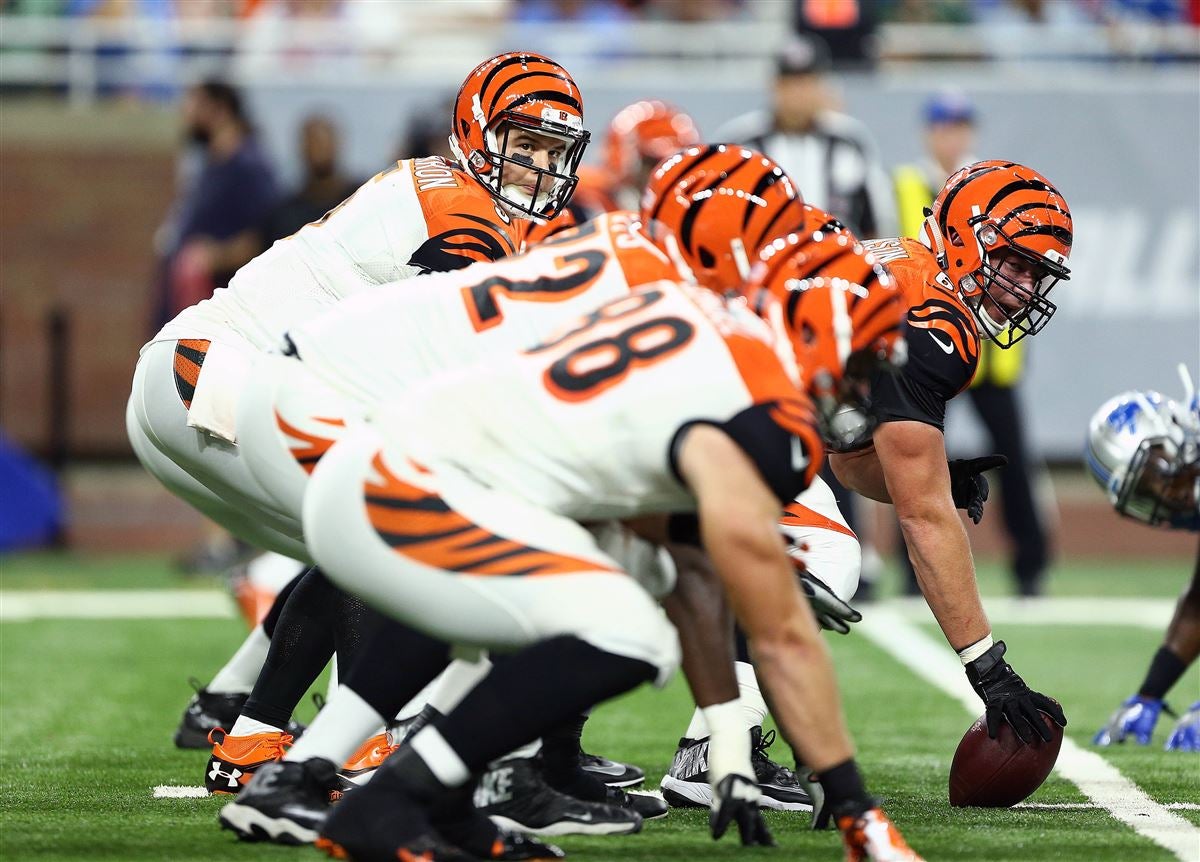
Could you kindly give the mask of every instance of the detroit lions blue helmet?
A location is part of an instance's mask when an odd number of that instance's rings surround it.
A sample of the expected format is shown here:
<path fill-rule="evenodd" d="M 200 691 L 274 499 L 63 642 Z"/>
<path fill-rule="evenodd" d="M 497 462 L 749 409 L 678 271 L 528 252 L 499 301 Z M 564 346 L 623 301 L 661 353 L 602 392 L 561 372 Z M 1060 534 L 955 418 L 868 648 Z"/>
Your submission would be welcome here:
<path fill-rule="evenodd" d="M 1105 491 L 1110 502 L 1119 513 L 1151 525 L 1165 525 L 1178 528 L 1200 530 L 1200 458 L 1197 451 L 1197 441 L 1200 437 L 1200 413 L 1194 392 L 1189 391 L 1186 404 L 1179 404 L 1154 391 L 1128 391 L 1109 400 L 1094 414 L 1089 425 L 1086 459 L 1090 472 Z"/>

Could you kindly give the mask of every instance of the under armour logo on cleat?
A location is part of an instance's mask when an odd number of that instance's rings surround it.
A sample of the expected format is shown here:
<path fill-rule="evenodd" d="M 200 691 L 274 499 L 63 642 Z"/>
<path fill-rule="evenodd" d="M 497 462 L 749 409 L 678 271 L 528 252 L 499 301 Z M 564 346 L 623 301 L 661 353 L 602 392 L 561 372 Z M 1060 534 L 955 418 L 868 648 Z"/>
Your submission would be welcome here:
<path fill-rule="evenodd" d="M 239 769 L 234 767 L 232 772 L 227 772 L 221 769 L 223 763 L 217 759 L 212 762 L 212 767 L 208 774 L 210 781 L 217 782 L 219 776 L 227 781 L 230 788 L 236 788 L 238 785 L 238 780 L 244 773 Z"/>

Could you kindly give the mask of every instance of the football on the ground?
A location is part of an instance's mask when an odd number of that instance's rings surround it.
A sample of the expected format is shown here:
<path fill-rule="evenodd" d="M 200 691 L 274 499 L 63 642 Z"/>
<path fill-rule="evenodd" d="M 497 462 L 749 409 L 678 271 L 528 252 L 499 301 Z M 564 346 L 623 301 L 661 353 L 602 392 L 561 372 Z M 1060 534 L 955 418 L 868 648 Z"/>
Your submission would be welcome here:
<path fill-rule="evenodd" d="M 1051 771 L 1057 759 L 1062 744 L 1063 730 L 1043 713 L 1038 713 L 1052 734 L 1049 743 L 1036 736 L 1032 743 L 1023 743 L 1007 722 L 1002 723 L 994 740 L 988 737 L 985 718 L 981 716 L 968 730 L 957 747 L 951 766 L 949 781 L 949 801 L 955 807 L 1010 807 L 1024 800 L 1040 787 Z"/>

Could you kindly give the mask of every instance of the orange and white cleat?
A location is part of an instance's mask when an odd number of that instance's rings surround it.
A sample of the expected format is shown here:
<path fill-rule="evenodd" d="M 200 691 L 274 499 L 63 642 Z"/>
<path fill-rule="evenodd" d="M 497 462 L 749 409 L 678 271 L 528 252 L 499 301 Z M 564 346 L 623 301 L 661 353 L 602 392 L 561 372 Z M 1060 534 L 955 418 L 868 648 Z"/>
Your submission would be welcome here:
<path fill-rule="evenodd" d="M 366 740 L 346 762 L 338 772 L 338 777 L 343 791 L 365 784 L 372 778 L 374 773 L 399 746 L 393 742 L 390 732 L 385 731 Z"/>
<path fill-rule="evenodd" d="M 213 743 L 212 753 L 205 772 L 205 786 L 210 794 L 236 795 L 250 780 L 256 770 L 265 764 L 280 760 L 293 741 L 292 735 L 281 732 L 273 732 L 239 736 L 227 735 L 223 729 L 217 728 L 210 732 L 209 741 Z"/>
<path fill-rule="evenodd" d="M 881 808 L 876 806 L 856 817 L 842 816 L 837 819 L 837 824 L 842 834 L 846 849 L 846 862 L 924 862 L 921 856 L 909 847 L 902 836 Z"/>

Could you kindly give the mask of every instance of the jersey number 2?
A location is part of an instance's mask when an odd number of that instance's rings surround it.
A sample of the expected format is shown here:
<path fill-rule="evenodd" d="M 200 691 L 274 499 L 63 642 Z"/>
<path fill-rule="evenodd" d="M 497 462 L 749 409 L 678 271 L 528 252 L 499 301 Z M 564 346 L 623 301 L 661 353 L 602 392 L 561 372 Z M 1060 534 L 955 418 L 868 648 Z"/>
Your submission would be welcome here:
<path fill-rule="evenodd" d="M 475 331 L 482 331 L 503 322 L 503 313 L 496 299 L 501 294 L 518 301 L 555 302 L 568 299 L 587 289 L 599 277 L 607 262 L 607 254 L 599 250 L 586 250 L 557 257 L 555 264 L 561 274 L 554 276 L 540 276 L 526 281 L 514 280 L 499 276 L 493 276 L 460 290 Z"/>

